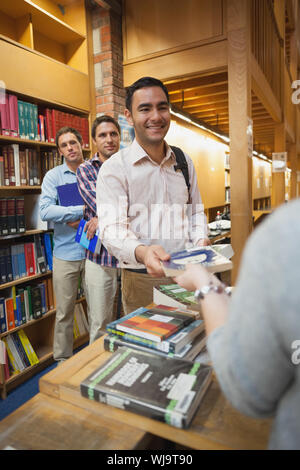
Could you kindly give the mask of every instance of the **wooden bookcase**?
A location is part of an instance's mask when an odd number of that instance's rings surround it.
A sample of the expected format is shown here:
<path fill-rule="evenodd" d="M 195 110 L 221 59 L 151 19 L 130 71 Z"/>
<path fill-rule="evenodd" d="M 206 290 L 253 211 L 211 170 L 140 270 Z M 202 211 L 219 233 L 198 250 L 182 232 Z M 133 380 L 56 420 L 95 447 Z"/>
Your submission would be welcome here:
<path fill-rule="evenodd" d="M 90 91 L 88 41 L 90 36 L 88 32 L 89 24 L 84 0 L 64 1 L 61 6 L 53 0 L 2 0 L 0 4 L 0 27 L 1 87 L 5 87 L 7 92 L 16 95 L 20 99 L 45 108 L 50 108 L 67 113 L 91 119 L 91 96 Z M 0 394 L 3 399 L 7 392 L 49 364 L 53 359 L 52 349 L 55 319 L 55 309 L 51 309 L 41 317 L 23 324 L 14 329 L 0 334 L 0 339 L 21 328 L 25 331 L 39 359 L 39 363 L 26 369 L 4 381 L 4 367 L 0 364 Z M 19 148 L 31 148 L 36 150 L 39 156 L 48 151 L 55 149 L 55 144 L 51 143 L 0 135 L 0 150 L 4 146 L 19 144 Z M 40 184 L 33 186 L 0 186 L 0 198 L 7 198 L 19 196 L 30 197 L 41 192 Z M 21 286 L 41 280 L 53 274 L 48 272 L 41 275 L 26 277 L 0 285 L 0 298 L 14 286 Z M 27 237 L 44 231 L 30 226 L 26 233 L 4 236 L 0 236 L 0 246 L 21 243 Z M 89 339 L 86 333 L 75 340 L 74 347 L 78 347 Z M 84 157 L 88 158 L 91 149 L 84 148 Z M 85 308 L 85 299 L 80 299 L 76 302 L 82 302 Z"/>
<path fill-rule="evenodd" d="M 52 349 L 53 341 L 55 318 L 55 309 L 51 309 L 45 313 L 42 317 L 23 324 L 13 329 L 0 334 L 0 340 L 4 337 L 20 329 L 24 329 L 39 359 L 39 363 L 27 368 L 18 374 L 12 376 L 6 381 L 4 377 L 4 366 L 0 364 L 0 389 L 1 397 L 5 398 L 8 390 L 15 387 L 53 361 L 53 353 Z M 37 149 L 39 158 L 41 150 L 56 148 L 54 143 L 42 142 L 27 139 L 23 139 L 0 135 L 0 156 L 2 146 L 10 145 L 14 143 L 18 143 L 20 148 L 25 147 L 33 147 Z M 24 199 L 29 194 L 39 194 L 41 191 L 41 186 L 0 186 L 0 197 L 4 198 L 24 195 Z M 41 280 L 46 277 L 51 276 L 51 271 L 43 274 L 37 274 L 33 276 L 23 277 L 8 283 L 0 284 L 0 296 L 9 297 L 11 287 L 16 286 L 24 286 L 28 284 L 34 284 L 35 280 Z M 9 245 L 16 243 L 21 243 L 33 235 L 48 231 L 31 228 L 22 233 L 0 236 L 0 246 Z M 84 334 L 74 341 L 74 349 L 88 340 L 88 334 Z M 71 113 L 75 111 L 70 108 L 62 108 Z M 32 97 L 25 97 L 29 101 L 37 101 Z M 84 149 L 85 157 L 90 151 L 90 149 Z M 85 302 L 84 297 L 77 302 Z M 41 169 L 41 161 L 39 160 L 40 171 Z M 25 223 L 27 214 L 25 212 Z M 37 102 L 44 105 L 45 103 Z"/>

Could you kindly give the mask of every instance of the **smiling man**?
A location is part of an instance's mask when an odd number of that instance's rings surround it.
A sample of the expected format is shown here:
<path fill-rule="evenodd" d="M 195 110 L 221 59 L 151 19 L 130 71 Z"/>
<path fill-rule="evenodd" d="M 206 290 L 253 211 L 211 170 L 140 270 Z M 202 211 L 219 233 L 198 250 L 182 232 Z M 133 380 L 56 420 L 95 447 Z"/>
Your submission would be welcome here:
<path fill-rule="evenodd" d="M 84 248 L 75 241 L 76 229 L 84 212 L 84 205 L 64 207 L 58 204 L 57 186 L 73 183 L 76 183 L 76 170 L 83 161 L 82 144 L 82 137 L 76 129 L 69 127 L 63 127 L 58 132 L 56 136 L 57 149 L 64 159 L 64 163 L 48 171 L 44 177 L 42 184 L 42 192 L 40 200 L 40 215 L 42 220 L 54 223 L 53 279 L 53 284 L 56 301 L 56 315 L 54 336 L 53 355 L 55 360 L 62 361 L 70 357 L 73 350 L 73 332 L 74 310 L 78 287 L 78 280 L 80 276 L 84 287 L 85 253 Z"/>
<path fill-rule="evenodd" d="M 97 182 L 97 203 L 98 215 L 101 219 L 100 234 L 103 243 L 111 254 L 117 257 L 123 269 L 122 282 L 122 299 L 125 313 L 153 302 L 153 286 L 169 282 L 163 274 L 160 261 L 169 259 L 169 253 L 185 248 L 187 243 L 203 245 L 208 243 L 206 222 L 201 199 L 198 189 L 195 170 L 191 160 L 185 153 L 188 169 L 190 187 L 188 191 L 183 173 L 176 168 L 176 157 L 164 139 L 170 125 L 170 115 L 168 91 L 161 81 L 151 77 L 142 77 L 127 89 L 125 115 L 129 123 L 134 126 L 135 139 L 130 146 L 120 151 L 102 165 Z"/>
<path fill-rule="evenodd" d="M 90 344 L 101 335 L 100 331 L 112 318 L 114 300 L 117 288 L 117 259 L 109 254 L 103 244 L 98 255 L 86 249 L 86 294 L 89 306 Z M 97 217 L 96 200 L 96 184 L 98 173 L 103 163 L 119 150 L 120 144 L 120 127 L 117 121 L 110 116 L 104 115 L 96 118 L 92 126 L 92 138 L 97 150 L 94 156 L 80 165 L 77 170 L 77 178 L 78 188 L 85 202 L 85 214 L 84 218 L 88 221 L 86 225 L 88 239 L 93 238 L 99 222 Z"/>

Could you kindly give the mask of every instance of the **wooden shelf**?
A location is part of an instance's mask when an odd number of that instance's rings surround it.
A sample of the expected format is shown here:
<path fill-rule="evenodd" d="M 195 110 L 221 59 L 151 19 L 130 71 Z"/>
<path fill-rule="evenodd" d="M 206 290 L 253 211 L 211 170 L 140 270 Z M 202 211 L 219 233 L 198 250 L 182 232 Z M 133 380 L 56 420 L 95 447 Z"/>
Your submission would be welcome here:
<path fill-rule="evenodd" d="M 15 20 L 25 17 L 25 15 L 30 15 L 33 27 L 33 29 L 39 32 L 45 36 L 62 44 L 68 44 L 68 43 L 80 40 L 84 40 L 86 36 L 80 33 L 66 23 L 34 3 L 30 0 L 1 0 L 1 11 Z"/>
<path fill-rule="evenodd" d="M 39 191 L 41 190 L 41 186 L 0 186 L 0 190 L 17 191 L 24 191 L 22 190 L 31 191 Z"/>
<path fill-rule="evenodd" d="M 8 283 L 2 284 L 0 286 L 0 290 L 1 290 L 17 285 L 24 283 L 30 282 L 32 280 L 41 278 L 52 274 L 52 271 L 47 271 L 46 273 L 38 274 L 31 276 L 29 276 L 23 277 L 17 280 L 12 281 Z"/>
<path fill-rule="evenodd" d="M 0 241 L 10 240 L 16 238 L 20 238 L 33 235 L 50 232 L 51 230 L 31 229 L 33 230 L 28 230 L 24 232 L 15 234 L 0 236 Z"/>
<path fill-rule="evenodd" d="M 56 148 L 56 147 L 55 143 L 45 142 L 28 139 L 23 139 L 21 138 L 8 136 L 0 135 L 0 143 L 3 142 L 3 143 L 7 142 L 9 144 L 15 143 L 27 145 L 38 146 Z"/>

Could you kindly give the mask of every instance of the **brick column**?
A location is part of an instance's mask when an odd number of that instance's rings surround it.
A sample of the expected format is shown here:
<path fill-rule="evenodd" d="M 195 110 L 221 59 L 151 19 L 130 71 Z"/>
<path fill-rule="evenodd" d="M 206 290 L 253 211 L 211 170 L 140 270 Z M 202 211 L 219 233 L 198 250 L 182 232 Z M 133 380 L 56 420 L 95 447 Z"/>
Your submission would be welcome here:
<path fill-rule="evenodd" d="M 123 87 L 123 68 L 122 61 L 123 57 L 122 44 L 122 17 L 112 10 L 108 10 L 98 6 L 93 9 L 92 16 L 93 38 L 94 69 L 95 77 L 96 101 L 96 115 L 107 114 L 117 119 L 119 114 L 123 114 L 125 105 L 125 91 Z"/>

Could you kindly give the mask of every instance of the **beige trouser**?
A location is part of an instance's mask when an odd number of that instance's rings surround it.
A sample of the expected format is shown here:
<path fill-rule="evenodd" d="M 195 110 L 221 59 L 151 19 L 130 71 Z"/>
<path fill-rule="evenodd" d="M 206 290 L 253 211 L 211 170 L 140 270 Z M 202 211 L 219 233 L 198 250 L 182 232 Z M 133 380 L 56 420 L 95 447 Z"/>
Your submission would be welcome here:
<path fill-rule="evenodd" d="M 81 276 L 83 286 L 85 289 L 85 281 L 84 277 L 85 267 L 85 260 L 75 261 L 66 261 L 53 257 L 53 284 L 56 301 L 56 314 L 54 336 L 53 355 L 55 360 L 59 360 L 66 359 L 72 356 L 73 352 L 73 334 L 74 310 L 78 287 L 78 280 Z"/>
<path fill-rule="evenodd" d="M 173 280 L 165 277 L 161 278 L 154 278 L 147 274 L 143 274 L 137 273 L 123 269 L 122 276 L 122 296 L 123 308 L 126 315 L 140 307 L 145 307 L 153 302 L 153 287 L 164 284 L 169 284 L 173 283 Z"/>
<path fill-rule="evenodd" d="M 89 309 L 90 344 L 101 335 L 101 329 L 105 328 L 106 324 L 112 320 L 114 301 L 117 289 L 117 276 L 118 272 L 117 268 L 102 266 L 87 259 L 86 262 L 85 274 L 86 288 L 86 296 Z"/>

